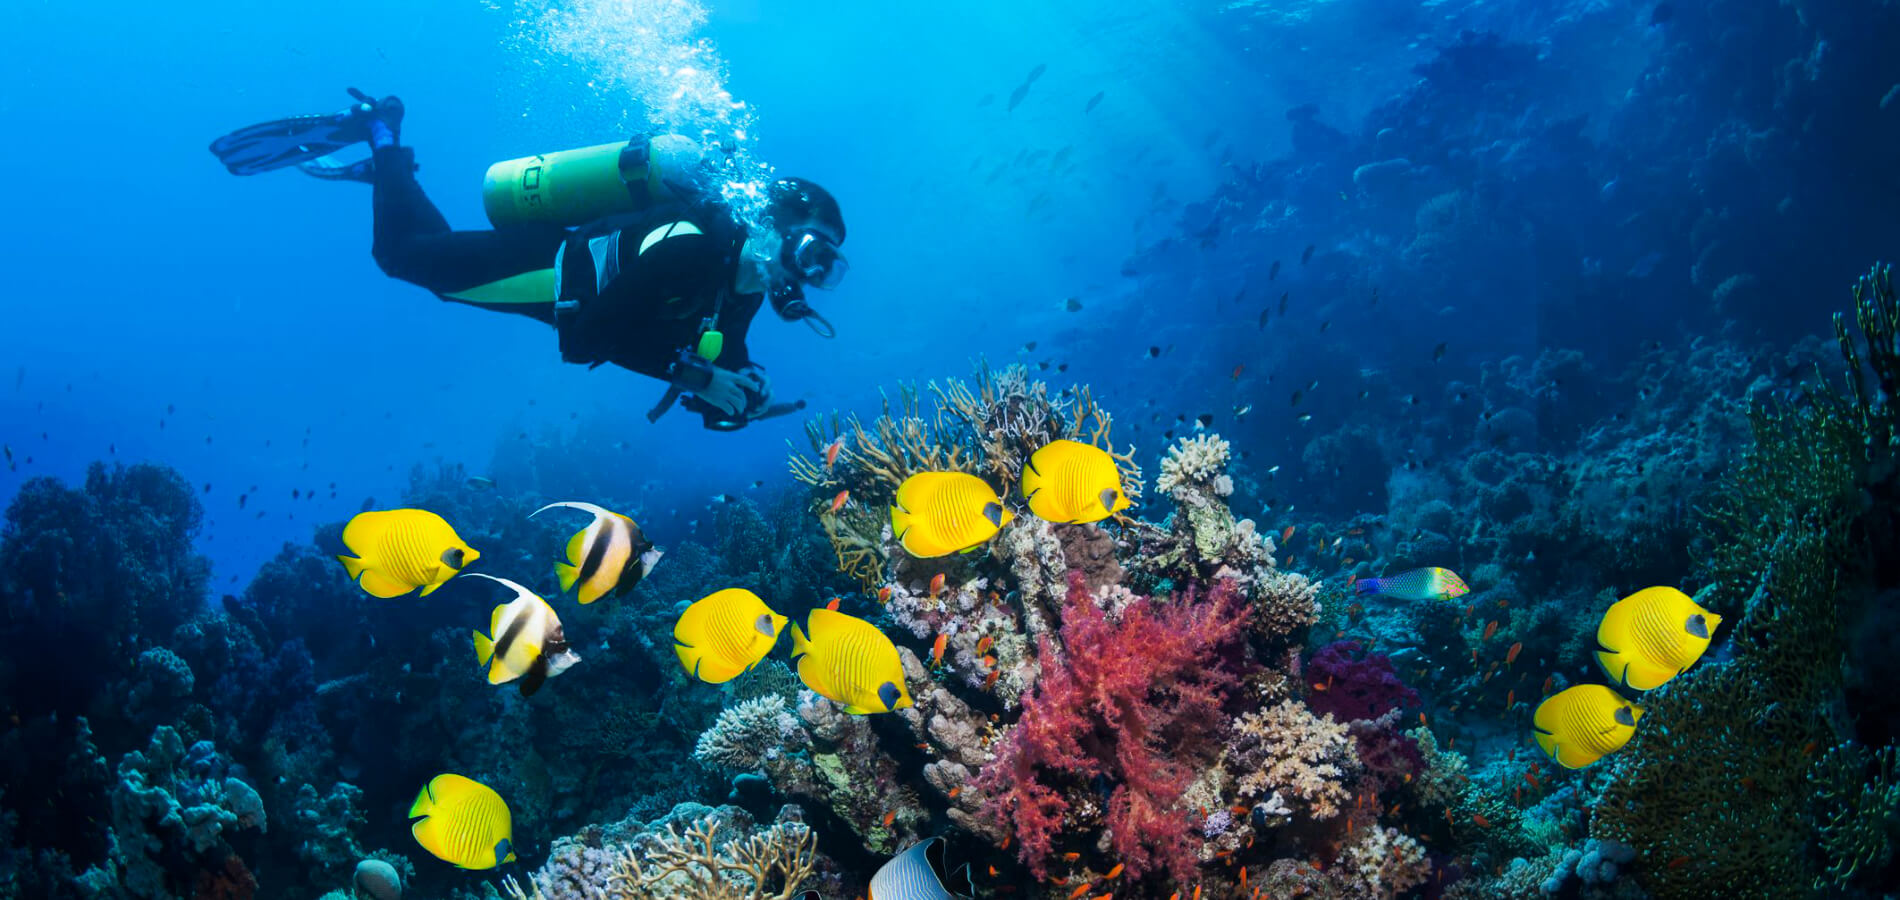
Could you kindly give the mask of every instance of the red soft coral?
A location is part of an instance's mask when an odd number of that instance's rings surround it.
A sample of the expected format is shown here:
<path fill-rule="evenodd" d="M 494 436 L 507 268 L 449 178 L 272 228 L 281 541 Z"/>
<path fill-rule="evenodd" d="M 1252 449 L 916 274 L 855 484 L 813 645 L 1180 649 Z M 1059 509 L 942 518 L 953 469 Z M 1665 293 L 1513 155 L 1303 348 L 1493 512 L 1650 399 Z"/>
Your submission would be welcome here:
<path fill-rule="evenodd" d="M 1060 655 L 1046 635 L 1039 642 L 1043 672 L 1034 692 L 1024 698 L 1022 717 L 976 780 L 989 799 L 983 812 L 1010 823 L 1020 857 L 1038 877 L 1045 877 L 1054 836 L 1061 831 L 1070 805 L 1065 790 L 1087 790 L 1098 776 L 1112 786 L 1105 815 L 1115 852 L 1132 877 L 1163 868 L 1179 881 L 1189 881 L 1198 862 L 1180 797 L 1199 769 L 1210 762 L 1226 717 L 1221 711 L 1247 662 L 1243 633 L 1248 612 L 1224 581 L 1201 599 L 1188 595 L 1171 602 L 1140 601 L 1130 604 L 1118 622 L 1111 622 L 1091 597 L 1080 577 L 1072 573 L 1060 636 Z"/>

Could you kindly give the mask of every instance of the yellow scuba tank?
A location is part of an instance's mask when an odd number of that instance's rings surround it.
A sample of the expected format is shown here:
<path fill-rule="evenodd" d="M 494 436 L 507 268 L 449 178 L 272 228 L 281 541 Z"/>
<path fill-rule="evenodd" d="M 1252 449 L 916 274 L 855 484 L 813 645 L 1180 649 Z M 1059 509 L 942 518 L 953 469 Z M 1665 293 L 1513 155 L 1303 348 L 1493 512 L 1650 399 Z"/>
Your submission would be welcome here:
<path fill-rule="evenodd" d="M 682 183 L 690 184 L 700 158 L 699 146 L 688 137 L 667 134 L 507 160 L 489 166 L 482 190 L 484 210 L 495 227 L 530 224 L 552 224 L 569 227 L 578 226 L 605 216 L 634 212 L 673 196 Z"/>

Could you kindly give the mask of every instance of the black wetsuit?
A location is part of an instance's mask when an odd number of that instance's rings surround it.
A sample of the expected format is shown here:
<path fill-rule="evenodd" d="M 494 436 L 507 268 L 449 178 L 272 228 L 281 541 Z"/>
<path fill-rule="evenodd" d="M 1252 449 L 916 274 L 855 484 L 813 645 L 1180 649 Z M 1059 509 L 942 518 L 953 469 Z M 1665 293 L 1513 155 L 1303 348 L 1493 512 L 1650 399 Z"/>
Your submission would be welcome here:
<path fill-rule="evenodd" d="M 604 219 L 573 230 L 551 225 L 468 231 L 453 230 L 414 178 L 413 150 L 392 146 L 375 152 L 373 257 L 387 275 L 428 289 L 443 299 L 526 315 L 557 326 L 563 359 L 591 365 L 611 363 L 664 380 L 673 380 L 681 351 L 696 347 L 705 319 L 715 316 L 725 340 L 714 365 L 736 372 L 750 364 L 745 337 L 764 295 L 733 292 L 744 232 L 724 208 L 714 205 L 662 204 L 634 214 Z"/>

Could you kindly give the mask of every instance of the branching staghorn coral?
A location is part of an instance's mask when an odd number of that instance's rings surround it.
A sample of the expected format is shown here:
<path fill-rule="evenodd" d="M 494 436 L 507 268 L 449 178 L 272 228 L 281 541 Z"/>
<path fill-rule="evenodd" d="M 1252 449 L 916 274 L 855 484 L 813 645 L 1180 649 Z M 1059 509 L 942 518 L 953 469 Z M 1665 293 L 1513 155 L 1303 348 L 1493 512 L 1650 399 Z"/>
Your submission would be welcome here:
<path fill-rule="evenodd" d="M 699 736 L 693 754 L 694 758 L 703 765 L 724 775 L 761 770 L 769 758 L 785 751 L 801 749 L 810 738 L 795 716 L 787 710 L 785 700 L 777 695 L 770 695 L 738 703 L 722 711 L 713 725 Z"/>
<path fill-rule="evenodd" d="M 613 862 L 606 887 L 597 892 L 601 900 L 656 900 L 663 897 L 684 900 L 791 900 L 815 868 L 817 841 L 813 830 L 799 822 L 782 822 L 757 833 L 722 843 L 717 840 L 721 822 L 710 818 L 688 826 L 684 832 L 670 825 L 665 833 L 623 848 Z M 531 875 L 525 888 L 511 876 L 503 881 L 503 891 L 512 900 L 548 900 L 540 884 Z"/>
<path fill-rule="evenodd" d="M 998 372 L 981 363 L 973 387 L 957 379 L 928 383 L 922 391 L 914 384 L 899 385 L 895 400 L 884 393 L 881 415 L 868 426 L 857 416 L 834 413 L 807 421 L 805 430 L 811 454 L 794 451 L 787 462 L 793 478 L 812 487 L 813 506 L 838 556 L 839 569 L 873 593 L 884 580 L 891 553 L 887 539 L 888 511 L 899 485 L 914 473 L 957 470 L 982 476 L 1007 499 L 1014 493 L 1029 455 L 1054 439 L 1068 439 L 1091 443 L 1107 450 L 1121 468 L 1124 493 L 1139 504 L 1142 494 L 1141 470 L 1133 460 L 1133 448 L 1117 453 L 1110 438 L 1111 416 L 1094 402 L 1086 386 L 1052 395 L 1047 384 L 1030 378 L 1026 367 L 1012 365 Z M 847 499 L 836 509 L 831 508 L 841 495 Z M 835 444 L 836 456 L 826 462 Z"/>

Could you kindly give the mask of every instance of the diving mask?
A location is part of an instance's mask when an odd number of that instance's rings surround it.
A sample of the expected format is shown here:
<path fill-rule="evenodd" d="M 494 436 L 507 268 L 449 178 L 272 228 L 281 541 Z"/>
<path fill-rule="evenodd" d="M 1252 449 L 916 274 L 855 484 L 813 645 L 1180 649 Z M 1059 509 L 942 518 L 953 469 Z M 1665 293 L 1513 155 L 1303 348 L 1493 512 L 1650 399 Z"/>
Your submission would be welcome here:
<path fill-rule="evenodd" d="M 800 283 L 823 289 L 833 289 L 842 281 L 849 268 L 848 262 L 839 251 L 835 242 L 825 235 L 815 231 L 805 230 L 786 237 L 782 246 L 781 263 Z"/>

